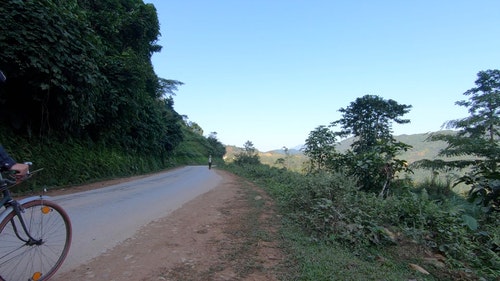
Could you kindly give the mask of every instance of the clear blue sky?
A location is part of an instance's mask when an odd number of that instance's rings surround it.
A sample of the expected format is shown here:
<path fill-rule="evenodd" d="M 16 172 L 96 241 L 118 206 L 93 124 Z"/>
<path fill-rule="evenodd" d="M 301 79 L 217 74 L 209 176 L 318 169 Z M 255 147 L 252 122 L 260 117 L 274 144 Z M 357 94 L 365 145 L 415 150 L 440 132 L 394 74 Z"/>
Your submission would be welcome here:
<path fill-rule="evenodd" d="M 161 0 L 145 0 L 155 5 L 160 19 L 162 52 L 153 55 L 154 70 L 160 77 L 184 82 L 174 98 L 175 110 L 201 126 L 206 135 L 216 131 L 219 140 L 226 145 L 242 146 L 249 139 L 256 148 L 262 151 L 303 144 L 309 133 L 320 125 L 326 125 L 341 118 L 338 109 L 346 107 L 357 98 L 368 93 L 414 106 L 405 117 L 411 120 L 410 124 L 393 126 L 394 134 L 424 133 L 439 130 L 444 122 L 468 116 L 466 109 L 455 105 L 456 101 L 468 98 L 462 94 L 473 86 L 479 71 L 500 68 L 500 1 L 422 0 L 371 1 L 367 0 L 189 0 L 183 1 Z"/>

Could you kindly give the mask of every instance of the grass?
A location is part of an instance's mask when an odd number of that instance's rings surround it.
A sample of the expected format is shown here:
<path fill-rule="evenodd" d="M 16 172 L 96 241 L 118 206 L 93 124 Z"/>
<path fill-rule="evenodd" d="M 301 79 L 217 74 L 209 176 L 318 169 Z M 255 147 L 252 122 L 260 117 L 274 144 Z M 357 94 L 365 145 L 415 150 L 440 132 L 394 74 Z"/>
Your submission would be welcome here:
<path fill-rule="evenodd" d="M 270 198 L 268 198 L 264 192 L 249 182 L 240 178 L 237 186 L 241 187 L 238 198 L 219 211 L 223 214 L 227 214 L 227 219 L 222 231 L 226 234 L 228 240 L 218 245 L 224 267 L 230 267 L 238 277 L 243 279 L 266 276 L 274 276 L 285 269 L 280 264 L 281 257 L 270 261 L 268 256 L 274 256 L 281 242 L 277 229 L 279 229 L 279 221 L 274 212 L 274 207 Z"/>
<path fill-rule="evenodd" d="M 349 245 L 343 245 L 332 241 L 328 242 L 313 240 L 299 228 L 292 223 L 284 224 L 281 232 L 286 245 L 288 255 L 294 259 L 290 262 L 295 264 L 295 272 L 290 272 L 288 276 L 282 280 L 309 280 L 313 281 L 342 280 L 443 280 L 411 270 L 408 265 L 408 260 L 399 258 L 388 252 L 381 249 L 371 249 L 371 252 L 364 249 L 353 250 L 353 247 Z M 293 279 L 289 279 L 293 275 Z"/>
<path fill-rule="evenodd" d="M 231 259 L 243 257 L 248 265 L 241 267 L 240 277 L 244 277 L 255 264 L 255 260 L 245 254 L 260 241 L 273 241 L 280 245 L 281 249 L 286 255 L 281 265 L 280 280 L 309 280 L 313 281 L 330 280 L 437 280 L 410 270 L 408 264 L 392 258 L 388 252 L 369 253 L 359 249 L 354 252 L 352 247 L 331 241 L 326 242 L 314 239 L 300 228 L 297 224 L 290 220 L 283 214 L 279 216 L 283 220 L 274 222 L 275 227 L 279 228 L 279 235 L 273 234 L 266 230 L 259 218 L 267 207 L 264 200 L 254 200 L 262 194 L 250 187 L 246 187 L 244 196 L 251 208 L 241 225 L 246 229 L 240 229 L 238 233 L 245 236 L 246 241 L 232 251 Z"/>
<path fill-rule="evenodd" d="M 498 261 L 498 256 L 486 250 L 493 245 L 498 233 L 484 225 L 483 232 L 489 234 L 493 240 L 473 241 L 475 232 L 465 226 L 462 214 L 474 215 L 462 207 L 468 206 L 465 201 L 456 202 L 448 198 L 436 201 L 429 199 L 428 193 L 421 194 L 401 189 L 401 194 L 382 201 L 377 198 L 356 190 L 349 179 L 340 175 L 325 175 L 318 177 L 304 177 L 278 169 L 265 166 L 240 166 L 230 165 L 227 169 L 254 182 L 269 193 L 275 201 L 282 216 L 280 235 L 284 250 L 287 254 L 287 267 L 291 269 L 283 275 L 282 280 L 496 280 L 499 272 L 492 271 Z M 461 260 L 465 253 L 467 260 Z"/>

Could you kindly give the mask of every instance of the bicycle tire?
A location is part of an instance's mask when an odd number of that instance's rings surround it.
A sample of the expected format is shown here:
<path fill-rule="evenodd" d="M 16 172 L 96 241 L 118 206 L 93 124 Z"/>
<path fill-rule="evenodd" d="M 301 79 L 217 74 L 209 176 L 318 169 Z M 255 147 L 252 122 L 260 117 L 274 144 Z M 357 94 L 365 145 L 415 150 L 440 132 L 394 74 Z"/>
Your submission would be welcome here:
<path fill-rule="evenodd" d="M 9 281 L 27 280 L 40 281 L 47 280 L 55 274 L 65 260 L 70 248 L 72 236 L 71 223 L 68 215 L 60 206 L 53 202 L 42 199 L 37 199 L 22 204 L 23 213 L 22 214 L 28 230 L 33 238 L 38 239 L 43 239 L 41 245 L 29 245 L 18 238 L 15 233 L 16 227 L 21 237 L 26 239 L 26 235 L 20 225 L 19 219 L 13 210 L 0 224 L 0 280 Z"/>

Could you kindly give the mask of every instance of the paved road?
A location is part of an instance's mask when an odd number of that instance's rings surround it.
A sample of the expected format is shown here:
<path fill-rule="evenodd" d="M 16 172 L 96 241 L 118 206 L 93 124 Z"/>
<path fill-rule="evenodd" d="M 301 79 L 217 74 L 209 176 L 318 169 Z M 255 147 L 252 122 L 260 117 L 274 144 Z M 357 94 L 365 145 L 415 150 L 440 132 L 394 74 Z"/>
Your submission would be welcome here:
<path fill-rule="evenodd" d="M 215 187 L 221 182 L 222 178 L 212 170 L 208 170 L 207 166 L 188 166 L 146 178 L 89 191 L 54 197 L 51 199 L 63 207 L 71 218 L 73 229 L 73 240 L 69 254 L 60 271 L 68 271 L 103 253 L 126 239 L 131 237 L 143 226 L 153 221 L 166 216 L 187 202 Z"/>

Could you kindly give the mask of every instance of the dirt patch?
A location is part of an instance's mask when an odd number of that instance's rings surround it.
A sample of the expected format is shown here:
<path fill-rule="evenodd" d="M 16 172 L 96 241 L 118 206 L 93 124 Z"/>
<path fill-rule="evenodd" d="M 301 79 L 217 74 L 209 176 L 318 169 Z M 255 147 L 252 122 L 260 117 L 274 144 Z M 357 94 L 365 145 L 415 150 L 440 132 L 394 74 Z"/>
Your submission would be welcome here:
<path fill-rule="evenodd" d="M 163 219 L 151 223 L 142 229 L 133 237 L 85 264 L 73 270 L 57 274 L 52 280 L 230 280 L 278 280 L 284 269 L 284 255 L 281 250 L 277 232 L 279 219 L 276 214 L 271 200 L 263 191 L 242 179 L 224 171 L 217 171 L 224 179 L 219 186 L 189 202 Z"/>

